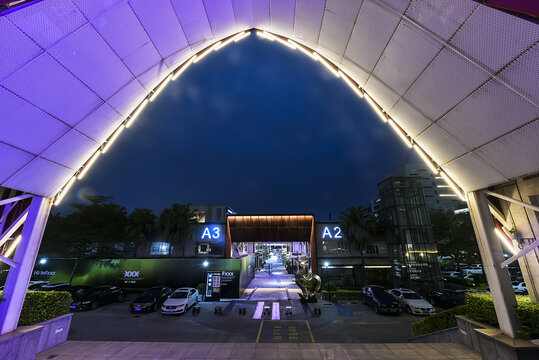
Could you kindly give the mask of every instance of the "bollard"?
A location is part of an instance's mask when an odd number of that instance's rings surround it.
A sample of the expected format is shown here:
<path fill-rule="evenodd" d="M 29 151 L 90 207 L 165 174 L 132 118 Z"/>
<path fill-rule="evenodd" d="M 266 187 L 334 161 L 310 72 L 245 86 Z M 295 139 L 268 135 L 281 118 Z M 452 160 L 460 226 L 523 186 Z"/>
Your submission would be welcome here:
<path fill-rule="evenodd" d="M 286 308 L 285 314 L 287 315 L 291 315 L 293 314 L 292 309 L 292 307 L 290 306 L 286 306 L 285 310 Z"/>
<path fill-rule="evenodd" d="M 200 305 L 195 305 L 194 307 L 193 305 L 192 312 L 194 314 L 199 314 L 200 312 Z"/>
<path fill-rule="evenodd" d="M 242 315 L 242 314 L 245 315 L 246 313 L 246 307 L 245 305 L 241 305 L 240 307 L 239 305 L 239 314 Z"/>
<path fill-rule="evenodd" d="M 316 315 L 320 316 L 321 314 L 321 308 L 319 307 L 315 307 L 314 310 L 314 315 Z"/>
<path fill-rule="evenodd" d="M 214 313 L 217 314 L 222 314 L 222 307 L 220 306 L 216 306 L 214 309 Z"/>
<path fill-rule="evenodd" d="M 269 317 L 270 313 L 270 307 L 268 306 L 264 306 L 263 313 L 263 315 L 268 315 Z"/>

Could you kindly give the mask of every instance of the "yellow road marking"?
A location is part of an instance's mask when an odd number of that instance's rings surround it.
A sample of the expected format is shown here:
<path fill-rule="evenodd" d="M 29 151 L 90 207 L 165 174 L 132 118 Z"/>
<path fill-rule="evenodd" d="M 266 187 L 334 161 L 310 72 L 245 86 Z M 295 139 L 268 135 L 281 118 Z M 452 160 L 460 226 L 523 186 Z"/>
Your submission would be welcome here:
<path fill-rule="evenodd" d="M 307 327 L 313 344 L 314 342 L 315 344 L 315 340 L 311 330 L 311 328 L 308 320 L 305 320 Z"/>
<path fill-rule="evenodd" d="M 259 330 L 258 333 L 256 340 L 256 343 L 259 343 L 260 338 L 263 325 L 263 324 L 265 320 L 262 320 L 260 324 Z"/>

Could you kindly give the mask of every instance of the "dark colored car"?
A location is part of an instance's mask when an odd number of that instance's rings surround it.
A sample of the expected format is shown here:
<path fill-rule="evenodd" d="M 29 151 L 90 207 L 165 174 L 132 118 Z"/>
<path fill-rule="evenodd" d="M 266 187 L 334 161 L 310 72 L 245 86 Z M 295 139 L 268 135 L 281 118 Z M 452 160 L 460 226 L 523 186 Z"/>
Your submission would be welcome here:
<path fill-rule="evenodd" d="M 376 313 L 381 313 L 381 312 L 393 314 L 400 314 L 402 311 L 399 306 L 399 303 L 388 293 L 386 289 L 380 286 L 374 285 L 365 285 L 362 290 L 362 300 L 364 304 L 368 305 L 373 307 Z"/>
<path fill-rule="evenodd" d="M 464 303 L 465 297 L 465 293 L 463 292 L 448 290 L 434 290 L 427 294 L 426 299 L 432 304 L 446 309 L 465 304 Z"/>
<path fill-rule="evenodd" d="M 115 286 L 104 286 L 98 287 L 83 286 L 79 287 L 73 287 L 72 294 L 73 300 L 70 308 L 74 310 L 86 310 L 90 309 L 92 310 L 103 305 L 114 302 L 121 302 L 125 298 L 125 294 L 122 288 Z"/>
<path fill-rule="evenodd" d="M 69 283 L 56 283 L 54 284 L 49 284 L 43 285 L 37 290 L 42 291 L 68 291 L 68 293 L 72 285 Z"/>
<path fill-rule="evenodd" d="M 161 286 L 159 287 L 153 287 L 145 291 L 142 295 L 138 297 L 133 300 L 130 306 L 130 310 L 133 312 L 139 312 L 154 311 L 159 308 L 168 297 L 172 294 L 173 290 L 168 287 Z"/>

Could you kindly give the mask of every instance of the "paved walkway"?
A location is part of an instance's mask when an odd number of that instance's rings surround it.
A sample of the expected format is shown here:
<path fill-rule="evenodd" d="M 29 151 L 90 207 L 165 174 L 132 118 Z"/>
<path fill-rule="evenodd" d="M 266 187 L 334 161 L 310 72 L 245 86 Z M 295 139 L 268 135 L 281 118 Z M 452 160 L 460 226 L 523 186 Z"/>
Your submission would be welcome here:
<path fill-rule="evenodd" d="M 258 301 L 265 300 L 288 300 L 289 298 L 295 300 L 299 299 L 300 290 L 295 283 L 293 274 L 288 274 L 284 266 L 280 260 L 272 262 L 268 260 L 265 270 L 256 271 L 255 277 L 251 282 L 241 297 L 242 300 Z M 272 270 L 270 275 L 268 269 L 269 264 Z"/>
<path fill-rule="evenodd" d="M 445 360 L 449 359 L 472 360 L 481 360 L 480 355 L 472 350 L 460 344 L 447 344 L 441 343 L 425 344 L 421 343 L 387 344 L 293 344 L 289 343 L 271 344 L 231 343 L 175 343 L 153 342 L 116 342 L 94 341 L 69 341 L 37 355 L 36 359 L 41 360 L 49 359 L 60 360 L 94 360 L 113 359 L 117 360 L 132 359 L 148 360 L 153 359 L 302 359 L 309 360 L 330 359 L 341 360 L 364 359 L 432 359 Z"/>

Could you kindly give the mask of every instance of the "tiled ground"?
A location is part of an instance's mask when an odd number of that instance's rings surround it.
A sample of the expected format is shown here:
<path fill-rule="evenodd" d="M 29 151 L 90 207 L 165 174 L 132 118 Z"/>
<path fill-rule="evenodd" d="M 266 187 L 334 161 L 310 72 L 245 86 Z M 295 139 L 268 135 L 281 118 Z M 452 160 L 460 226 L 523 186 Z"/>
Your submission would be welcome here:
<path fill-rule="evenodd" d="M 185 343 L 129 342 L 83 341 L 69 341 L 37 355 L 36 359 L 72 360 L 135 359 L 145 360 L 154 359 L 304 359 L 309 360 L 330 359 L 341 360 L 364 359 L 439 359 L 443 360 L 450 359 L 481 359 L 480 355 L 474 351 L 460 344 L 425 344 L 421 343 L 367 344 L 292 344 L 288 343 L 272 344 L 232 343 Z"/>

